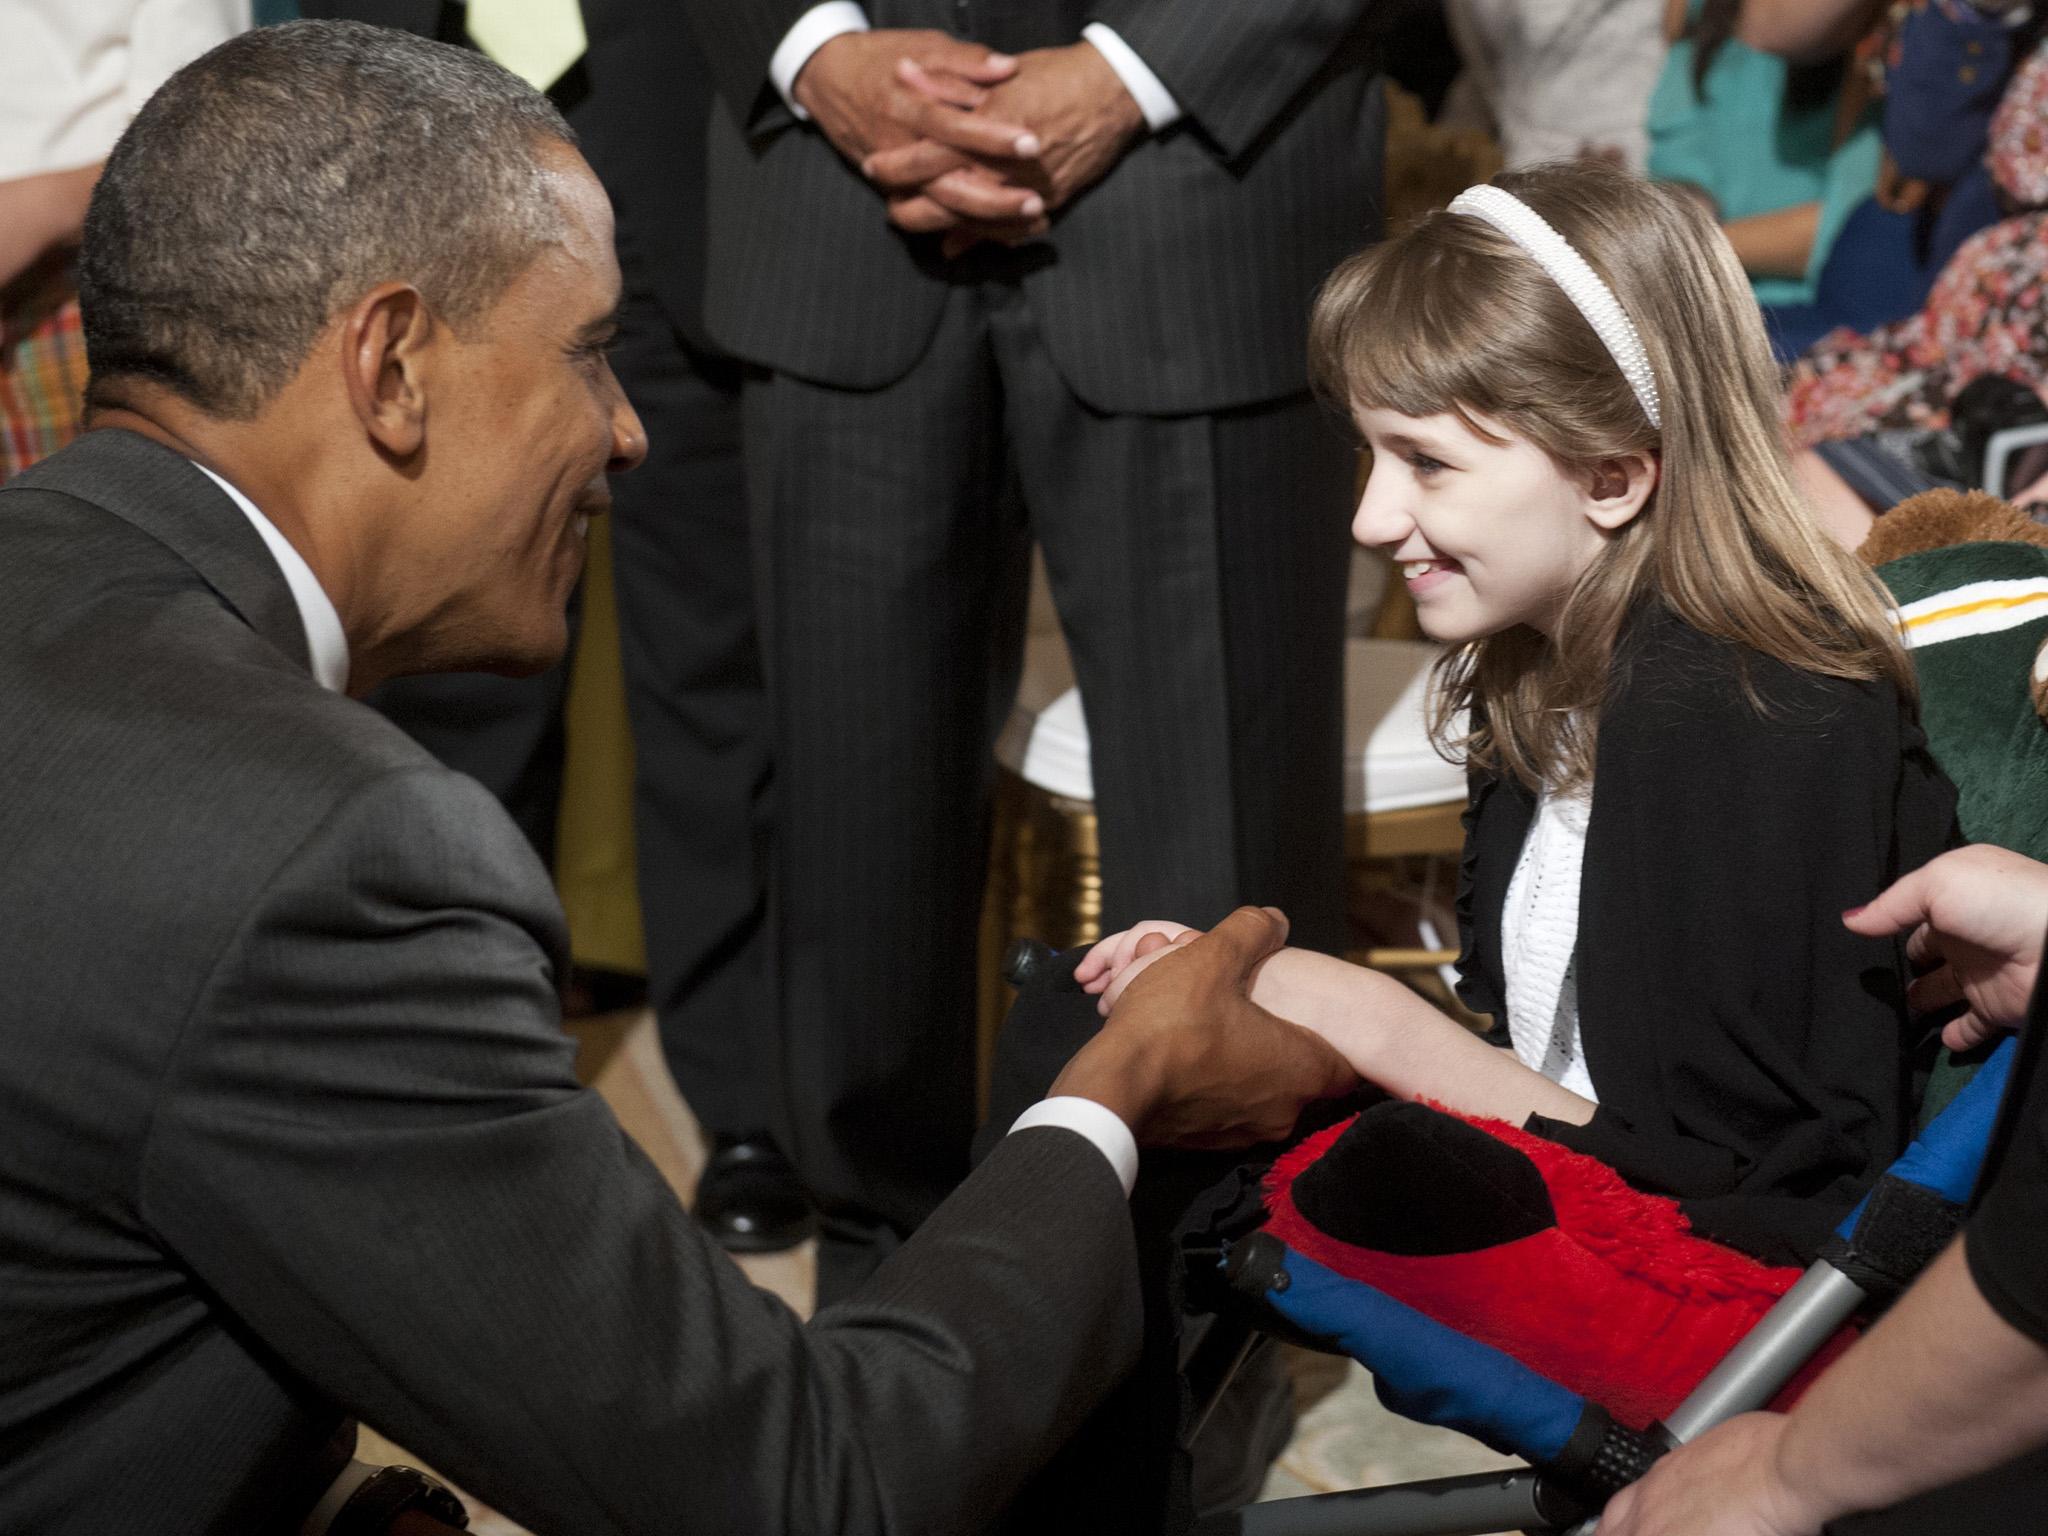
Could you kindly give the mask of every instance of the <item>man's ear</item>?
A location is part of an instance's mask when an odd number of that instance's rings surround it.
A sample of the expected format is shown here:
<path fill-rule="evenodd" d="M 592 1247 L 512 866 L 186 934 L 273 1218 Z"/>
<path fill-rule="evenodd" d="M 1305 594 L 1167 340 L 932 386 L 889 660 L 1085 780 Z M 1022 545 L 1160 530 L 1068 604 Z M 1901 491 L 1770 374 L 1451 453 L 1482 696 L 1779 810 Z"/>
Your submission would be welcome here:
<path fill-rule="evenodd" d="M 1658 457 L 1650 452 L 1637 452 L 1596 461 L 1589 468 L 1585 477 L 1586 514 L 1595 525 L 1610 533 L 1619 531 L 1640 513 L 1659 483 L 1661 467 Z"/>
<path fill-rule="evenodd" d="M 426 423 L 426 354 L 444 334 L 419 291 L 410 284 L 390 282 L 369 291 L 342 317 L 340 334 L 341 364 L 350 405 L 364 430 L 383 452 L 397 458 L 410 458 L 423 446 Z"/>

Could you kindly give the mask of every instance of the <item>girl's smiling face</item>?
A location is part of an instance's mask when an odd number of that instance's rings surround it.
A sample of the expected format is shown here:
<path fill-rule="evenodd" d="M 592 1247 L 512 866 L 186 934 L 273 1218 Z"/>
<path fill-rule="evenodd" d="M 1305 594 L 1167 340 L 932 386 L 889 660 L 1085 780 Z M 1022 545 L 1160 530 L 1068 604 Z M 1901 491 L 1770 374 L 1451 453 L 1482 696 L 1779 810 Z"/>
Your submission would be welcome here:
<path fill-rule="evenodd" d="M 1564 470 L 1549 454 L 1492 419 L 1474 418 L 1497 441 L 1478 435 L 1453 413 L 1414 418 L 1384 408 L 1360 408 L 1355 418 L 1373 454 L 1372 470 L 1353 523 L 1354 538 L 1394 559 L 1413 597 L 1422 629 L 1435 640 L 1461 644 L 1523 624 L 1550 635 L 1573 587 L 1598 557 L 1611 535 L 1637 514 L 1655 483 L 1655 463 L 1645 455 L 1604 462 L 1578 476 Z"/>

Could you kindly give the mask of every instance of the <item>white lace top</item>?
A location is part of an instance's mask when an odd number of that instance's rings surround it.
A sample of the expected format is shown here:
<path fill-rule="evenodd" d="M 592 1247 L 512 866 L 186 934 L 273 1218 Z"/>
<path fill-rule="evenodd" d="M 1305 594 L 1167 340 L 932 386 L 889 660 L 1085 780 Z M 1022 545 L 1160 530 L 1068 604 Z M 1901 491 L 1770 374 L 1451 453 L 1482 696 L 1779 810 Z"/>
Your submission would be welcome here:
<path fill-rule="evenodd" d="M 1508 890 L 1502 918 L 1502 955 L 1509 1029 L 1513 1049 L 1519 1061 L 1565 1088 L 1597 1103 L 1597 1096 L 1585 1063 L 1573 964 L 1578 938 L 1580 878 L 1591 807 L 1591 788 L 1565 797 L 1545 791 L 1540 797 Z"/>

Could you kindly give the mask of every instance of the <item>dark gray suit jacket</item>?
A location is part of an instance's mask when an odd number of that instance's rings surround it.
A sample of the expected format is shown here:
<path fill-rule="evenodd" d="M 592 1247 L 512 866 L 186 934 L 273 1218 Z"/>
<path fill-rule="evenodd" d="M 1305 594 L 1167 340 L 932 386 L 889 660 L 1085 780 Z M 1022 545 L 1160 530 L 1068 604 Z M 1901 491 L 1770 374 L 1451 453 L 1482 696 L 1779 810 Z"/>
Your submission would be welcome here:
<path fill-rule="evenodd" d="M 138 435 L 100 430 L 0 490 L 0 972 L 0 1530 L 45 1536 L 289 1531 L 322 1489 L 359 1416 L 536 1530 L 559 1532 L 968 1532 L 990 1517 L 1135 1355 L 1138 1318 L 1129 1218 L 1107 1163 L 1073 1133 L 1040 1129 L 1012 1138 L 861 1295 L 807 1329 L 707 1243 L 595 1095 L 578 1087 L 555 993 L 565 935 L 546 876 L 498 805 L 365 708 L 313 684 L 289 590 L 248 522 L 193 465 Z"/>
<path fill-rule="evenodd" d="M 1063 379 L 1089 406 L 1144 415 L 1207 412 L 1298 393 L 1306 388 L 1305 340 L 1311 297 L 1324 275 L 1378 231 L 1383 119 L 1365 27 L 1372 0 L 869 0 L 874 26 L 941 29 L 1012 50 L 1071 43 L 1091 19 L 1111 25 L 1173 92 L 1187 119 L 1137 145 L 1109 175 L 1058 215 L 1050 238 L 996 263 L 1017 273 Z M 728 112 L 712 117 L 707 318 L 712 334 L 741 358 L 833 386 L 874 389 L 903 376 L 928 345 L 950 284 L 978 267 L 941 264 L 933 237 L 908 238 L 886 225 L 882 200 L 814 127 L 797 123 L 767 83 L 772 50 L 813 0 L 685 0 Z"/>

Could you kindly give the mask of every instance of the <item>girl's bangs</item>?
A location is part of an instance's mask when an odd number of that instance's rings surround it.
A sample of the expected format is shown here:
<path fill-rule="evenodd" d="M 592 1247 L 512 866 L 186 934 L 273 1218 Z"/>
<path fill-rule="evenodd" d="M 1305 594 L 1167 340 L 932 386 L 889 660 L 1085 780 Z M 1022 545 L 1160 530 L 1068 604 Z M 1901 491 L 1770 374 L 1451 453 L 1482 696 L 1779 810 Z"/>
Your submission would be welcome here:
<path fill-rule="evenodd" d="M 1481 436 L 1493 438 L 1472 420 L 1473 412 L 1494 416 L 1511 407 L 1498 385 L 1512 367 L 1487 316 L 1498 306 L 1470 299 L 1447 304 L 1444 293 L 1480 294 L 1499 281 L 1496 264 L 1470 259 L 1466 253 L 1434 248 L 1413 234 L 1364 254 L 1354 268 L 1335 277 L 1317 312 L 1317 377 L 1324 391 L 1350 410 L 1382 409 L 1413 417 L 1453 414 Z"/>

